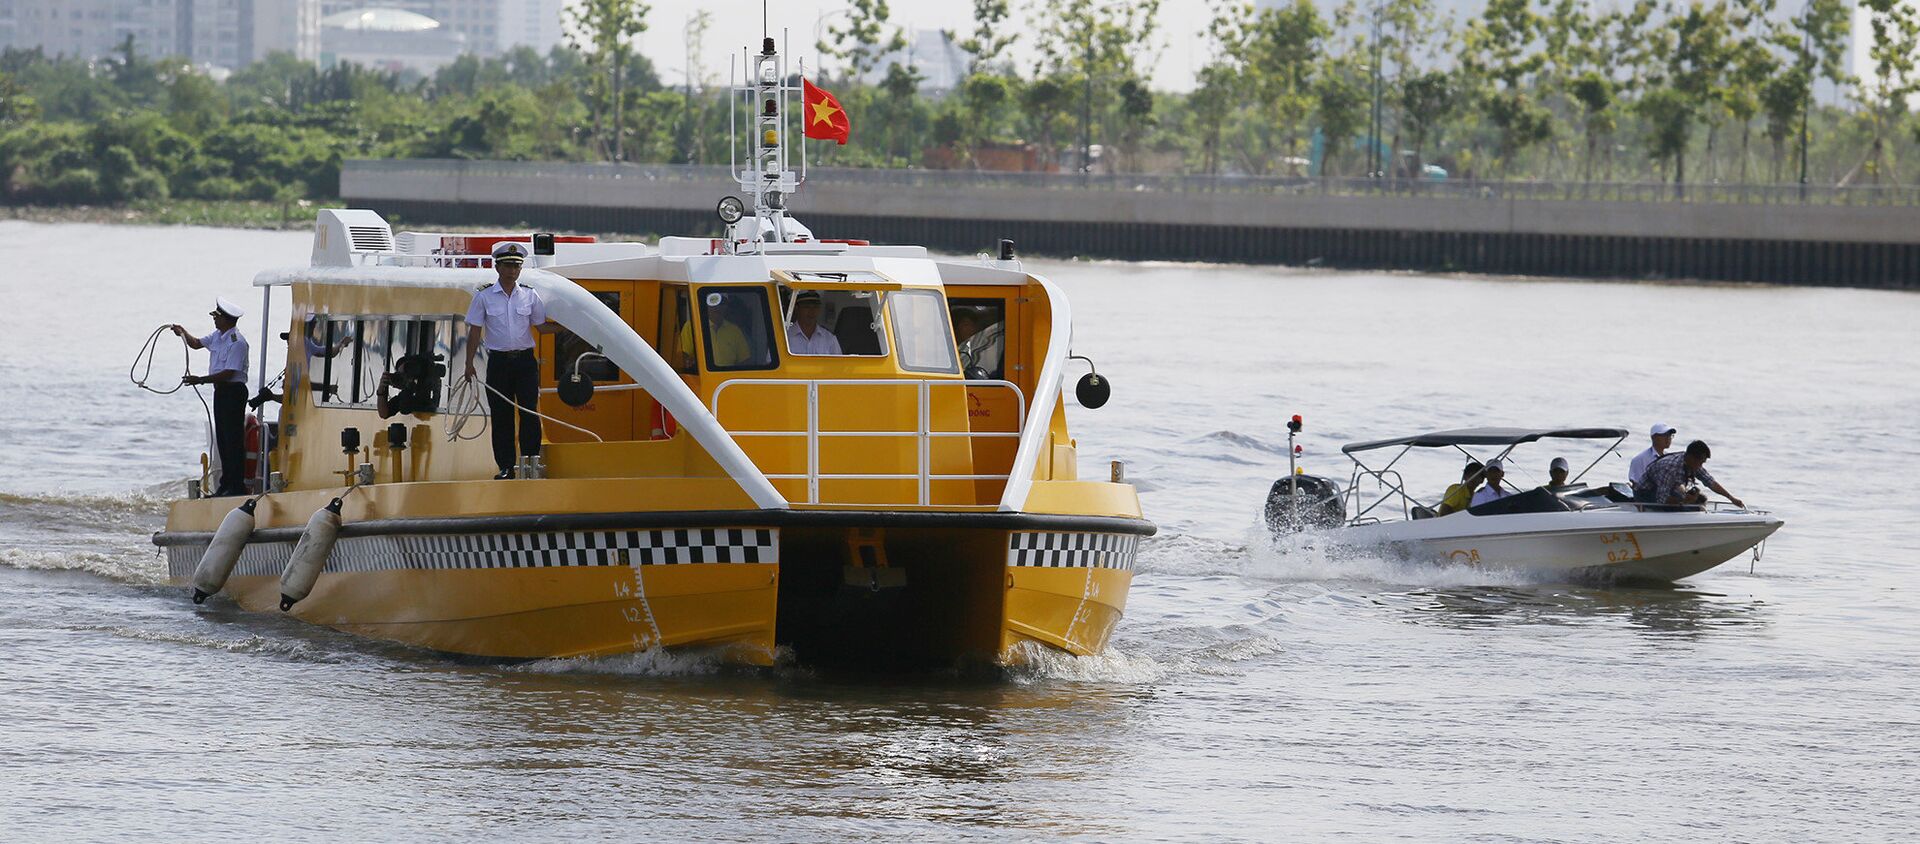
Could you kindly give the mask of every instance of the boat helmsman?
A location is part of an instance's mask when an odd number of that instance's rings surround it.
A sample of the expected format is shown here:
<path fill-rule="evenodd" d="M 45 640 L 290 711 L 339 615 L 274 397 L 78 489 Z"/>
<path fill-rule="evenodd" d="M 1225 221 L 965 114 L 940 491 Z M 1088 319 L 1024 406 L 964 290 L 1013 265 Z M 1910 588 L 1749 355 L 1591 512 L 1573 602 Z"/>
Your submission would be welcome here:
<path fill-rule="evenodd" d="M 244 315 L 244 309 L 224 298 L 216 298 L 216 309 L 208 313 L 214 320 L 215 332 L 196 338 L 180 324 L 170 325 L 171 331 L 184 339 L 190 348 L 207 350 L 210 356 L 207 376 L 186 376 L 184 384 L 210 384 L 214 386 L 212 408 L 216 449 L 220 467 L 220 475 L 214 496 L 247 495 L 244 439 L 249 349 L 248 341 L 237 329 L 238 319 Z"/>
<path fill-rule="evenodd" d="M 541 422 L 536 410 L 539 396 L 539 371 L 533 332 L 547 321 L 545 306 L 536 290 L 517 282 L 528 250 L 524 243 L 507 241 L 495 244 L 491 253 L 498 280 L 475 294 L 467 314 L 468 336 L 464 377 L 471 381 L 475 376 L 474 355 L 482 344 L 488 350 L 485 381 L 491 420 L 491 442 L 500 480 L 513 477 L 518 458 L 539 455 L 542 441 Z"/>

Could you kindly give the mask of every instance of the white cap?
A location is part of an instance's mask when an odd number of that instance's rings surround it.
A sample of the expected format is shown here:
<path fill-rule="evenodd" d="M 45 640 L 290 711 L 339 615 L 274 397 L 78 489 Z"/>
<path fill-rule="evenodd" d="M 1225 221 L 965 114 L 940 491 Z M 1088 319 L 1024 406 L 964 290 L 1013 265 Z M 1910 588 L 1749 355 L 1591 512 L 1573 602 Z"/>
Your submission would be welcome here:
<path fill-rule="evenodd" d="M 528 245 L 513 241 L 501 241 L 495 243 L 491 251 L 491 256 L 497 260 L 505 256 L 510 255 L 524 260 L 529 252 Z"/>
<path fill-rule="evenodd" d="M 1485 465 L 1485 470 L 1489 472 L 1498 470 L 1504 472 L 1504 461 L 1499 459 L 1489 460 Z"/>
<path fill-rule="evenodd" d="M 1668 434 L 1675 433 L 1676 429 L 1665 423 L 1658 423 L 1653 425 L 1650 431 L 1650 435 L 1657 436 Z"/>
<path fill-rule="evenodd" d="M 1570 469 L 1570 463 L 1563 457 L 1555 457 L 1550 464 L 1550 469 L 1557 469 L 1565 471 Z"/>
<path fill-rule="evenodd" d="M 216 297 L 216 311 L 227 315 L 237 319 L 245 315 L 244 309 L 224 297 Z"/>

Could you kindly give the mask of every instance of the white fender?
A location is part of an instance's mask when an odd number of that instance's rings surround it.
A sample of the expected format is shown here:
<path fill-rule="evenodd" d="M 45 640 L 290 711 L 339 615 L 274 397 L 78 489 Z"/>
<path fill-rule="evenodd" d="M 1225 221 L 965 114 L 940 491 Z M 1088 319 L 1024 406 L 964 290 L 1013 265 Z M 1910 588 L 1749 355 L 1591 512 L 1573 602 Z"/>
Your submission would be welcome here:
<path fill-rule="evenodd" d="M 238 560 L 255 526 L 257 498 L 248 500 L 228 513 L 221 522 L 196 568 L 192 579 L 194 604 L 200 604 L 223 588 Z"/>
<path fill-rule="evenodd" d="M 336 498 L 312 516 L 297 542 L 280 580 L 281 601 L 280 607 L 284 613 L 309 595 L 328 558 L 337 538 L 341 520 L 342 499 Z"/>

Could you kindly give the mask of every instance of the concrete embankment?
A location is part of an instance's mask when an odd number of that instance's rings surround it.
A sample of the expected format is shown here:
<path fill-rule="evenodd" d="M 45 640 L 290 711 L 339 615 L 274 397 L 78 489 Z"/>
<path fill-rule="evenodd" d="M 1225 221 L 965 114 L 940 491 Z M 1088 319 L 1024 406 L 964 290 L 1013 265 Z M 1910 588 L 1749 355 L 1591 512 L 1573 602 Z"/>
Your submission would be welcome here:
<path fill-rule="evenodd" d="M 1597 277 L 1680 278 L 1920 290 L 1920 206 L 1847 204 L 1827 193 L 1816 203 L 1577 200 L 1506 196 L 1490 188 L 1475 194 L 1328 195 L 1229 180 L 1099 178 L 894 171 L 816 170 L 790 207 L 818 236 L 916 244 L 962 253 L 991 249 L 1000 237 L 1015 239 L 1022 253 L 1146 260 L 1203 261 Z M 544 229 L 710 235 L 719 232 L 712 208 L 720 197 L 739 192 L 722 168 L 440 161 L 350 161 L 342 168 L 341 195 L 348 205 L 381 211 L 407 227 L 439 225 L 521 225 Z"/>

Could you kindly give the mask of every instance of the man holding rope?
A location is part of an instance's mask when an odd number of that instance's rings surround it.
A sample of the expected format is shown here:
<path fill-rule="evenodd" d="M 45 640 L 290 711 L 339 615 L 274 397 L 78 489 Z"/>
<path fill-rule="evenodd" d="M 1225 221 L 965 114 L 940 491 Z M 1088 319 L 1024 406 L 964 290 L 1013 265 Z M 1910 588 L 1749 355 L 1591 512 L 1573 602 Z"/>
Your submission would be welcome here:
<path fill-rule="evenodd" d="M 476 293 L 465 317 L 469 327 L 464 378 L 470 381 L 475 377 L 474 355 L 483 341 L 488 353 L 486 383 L 492 427 L 492 445 L 498 471 L 494 479 L 512 479 L 516 462 L 516 415 L 518 419 L 518 457 L 537 456 L 541 451 L 542 431 L 537 409 L 539 394 L 539 371 L 533 332 L 548 321 L 543 301 L 534 290 L 517 282 L 528 250 L 524 243 L 502 241 L 494 246 L 491 254 L 498 281 Z"/>
<path fill-rule="evenodd" d="M 203 337 L 194 337 L 179 323 L 168 327 L 192 349 L 206 349 L 210 352 L 209 374 L 202 376 L 185 375 L 183 383 L 189 385 L 214 384 L 212 411 L 220 476 L 214 496 L 247 495 L 245 464 L 244 434 L 249 350 L 248 342 L 237 330 L 237 321 L 244 313 L 244 309 L 220 297 L 211 313 L 216 331 Z"/>

